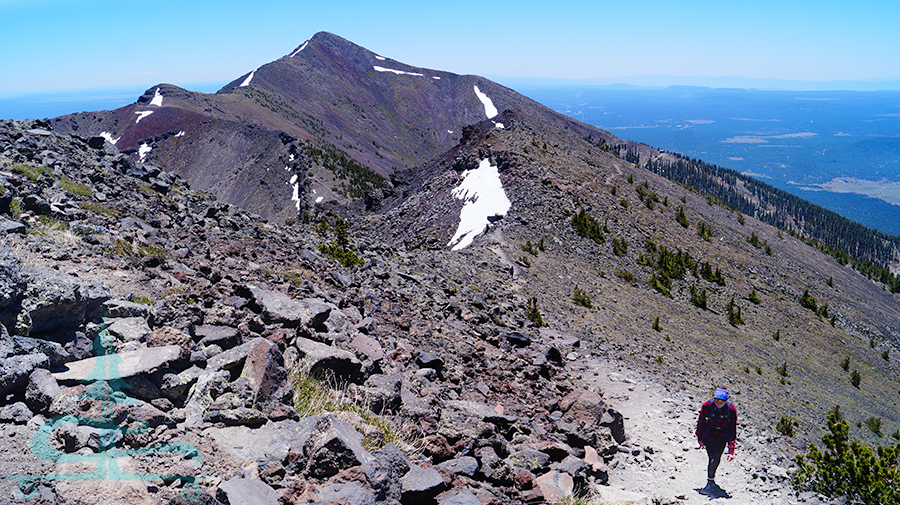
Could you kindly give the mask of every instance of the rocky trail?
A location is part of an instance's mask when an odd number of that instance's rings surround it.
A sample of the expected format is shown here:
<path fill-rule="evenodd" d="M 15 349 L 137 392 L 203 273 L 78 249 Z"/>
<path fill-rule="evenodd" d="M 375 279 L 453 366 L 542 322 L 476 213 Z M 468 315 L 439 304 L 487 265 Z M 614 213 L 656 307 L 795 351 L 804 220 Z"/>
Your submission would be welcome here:
<path fill-rule="evenodd" d="M 570 365 L 589 388 L 603 392 L 604 399 L 615 406 L 623 416 L 628 438 L 619 448 L 618 454 L 609 462 L 610 474 L 608 485 L 595 487 L 598 496 L 614 503 L 681 503 L 685 504 L 726 503 L 781 505 L 804 503 L 831 503 L 812 493 L 798 495 L 791 489 L 788 471 L 793 463 L 785 451 L 778 447 L 771 434 L 765 434 L 741 419 L 740 398 L 734 398 L 739 417 L 738 444 L 733 461 L 722 460 L 716 475 L 716 483 L 728 493 L 727 497 L 710 498 L 697 492 L 706 484 L 707 454 L 697 443 L 694 431 L 700 406 L 706 399 L 681 391 L 671 390 L 653 378 L 631 369 L 616 360 L 583 355 Z"/>

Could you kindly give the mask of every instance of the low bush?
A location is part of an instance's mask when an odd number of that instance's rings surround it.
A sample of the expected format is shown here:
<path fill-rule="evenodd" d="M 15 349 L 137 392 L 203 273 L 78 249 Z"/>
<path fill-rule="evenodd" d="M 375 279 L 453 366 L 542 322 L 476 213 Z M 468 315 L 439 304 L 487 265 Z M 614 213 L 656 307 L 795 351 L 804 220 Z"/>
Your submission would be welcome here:
<path fill-rule="evenodd" d="M 824 447 L 821 451 L 815 444 L 811 444 L 808 453 L 797 457 L 798 470 L 794 473 L 792 483 L 797 491 L 813 491 L 829 497 L 844 497 L 851 502 L 875 505 L 900 505 L 900 446 L 869 446 L 856 440 L 850 441 L 848 424 L 841 414 L 839 407 L 835 407 L 827 416 L 828 432 L 821 438 Z"/>
<path fill-rule="evenodd" d="M 593 308 L 591 299 L 588 294 L 583 291 L 576 285 L 573 290 L 573 302 L 577 305 L 582 306 L 586 308 Z"/>

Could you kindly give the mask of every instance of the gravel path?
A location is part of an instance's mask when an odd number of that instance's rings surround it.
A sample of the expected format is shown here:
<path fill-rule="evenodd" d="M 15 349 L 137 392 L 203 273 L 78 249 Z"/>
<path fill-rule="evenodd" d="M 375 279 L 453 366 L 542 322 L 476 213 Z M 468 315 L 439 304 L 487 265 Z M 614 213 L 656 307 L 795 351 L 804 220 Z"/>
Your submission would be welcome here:
<path fill-rule="evenodd" d="M 811 493 L 796 495 L 790 487 L 787 470 L 792 462 L 778 447 L 770 434 L 762 434 L 759 430 L 741 423 L 741 404 L 736 402 L 739 418 L 738 437 L 739 443 L 734 460 L 728 463 L 724 458 L 717 472 L 716 483 L 731 496 L 712 499 L 696 491 L 706 484 L 707 453 L 698 446 L 693 432 L 700 407 L 705 399 L 682 392 L 672 392 L 655 380 L 627 369 L 619 363 L 586 356 L 571 364 L 591 390 L 601 392 L 608 404 L 623 414 L 628 439 L 616 457 L 610 462 L 609 485 L 598 487 L 598 493 L 612 503 L 625 502 L 656 504 L 701 504 L 709 502 L 767 504 L 825 503 Z"/>

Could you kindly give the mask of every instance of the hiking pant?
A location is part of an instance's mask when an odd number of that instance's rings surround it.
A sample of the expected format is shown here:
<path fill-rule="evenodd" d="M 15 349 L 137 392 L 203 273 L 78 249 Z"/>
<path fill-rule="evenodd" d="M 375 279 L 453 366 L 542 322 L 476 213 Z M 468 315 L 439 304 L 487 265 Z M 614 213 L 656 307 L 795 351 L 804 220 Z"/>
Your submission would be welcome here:
<path fill-rule="evenodd" d="M 715 473 L 719 464 L 726 445 L 727 445 L 727 440 L 721 439 L 705 444 L 705 447 L 709 457 L 708 469 L 708 479 L 713 480 L 715 476 Z"/>

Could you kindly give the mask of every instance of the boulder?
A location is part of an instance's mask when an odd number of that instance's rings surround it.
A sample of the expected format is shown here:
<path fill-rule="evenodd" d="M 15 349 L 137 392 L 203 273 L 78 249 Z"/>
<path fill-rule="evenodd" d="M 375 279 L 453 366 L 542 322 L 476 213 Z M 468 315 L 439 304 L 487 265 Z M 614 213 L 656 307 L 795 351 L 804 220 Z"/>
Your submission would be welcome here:
<path fill-rule="evenodd" d="M 51 269 L 34 269 L 28 273 L 27 285 L 21 296 L 21 301 L 15 323 L 16 334 L 27 336 L 32 333 L 46 332 L 60 328 L 72 328 L 80 326 L 86 319 L 96 315 L 100 307 L 109 297 L 108 289 L 99 284 L 89 284 L 79 279 Z"/>
<path fill-rule="evenodd" d="M 464 489 L 449 495 L 438 500 L 438 505 L 481 505 L 482 503 L 475 494 L 470 491 Z"/>
<path fill-rule="evenodd" d="M 314 299 L 297 300 L 281 293 L 262 289 L 251 285 L 249 289 L 253 303 L 262 315 L 265 322 L 269 324 L 280 324 L 290 327 L 305 325 L 312 327 L 320 326 L 328 319 L 332 309 L 338 309 L 334 306 Z"/>
<path fill-rule="evenodd" d="M 271 486 L 258 479 L 238 478 L 234 478 L 219 484 L 217 492 L 217 499 L 224 504 L 229 505 L 278 505 L 278 499 L 275 491 Z"/>
<path fill-rule="evenodd" d="M 351 382 L 356 383 L 362 378 L 362 363 L 350 352 L 305 338 L 297 338 L 294 345 L 299 352 L 299 359 L 305 362 L 311 376 L 324 380 L 333 380 L 339 383 Z"/>
<path fill-rule="evenodd" d="M 367 335 L 361 334 L 357 334 L 350 340 L 350 346 L 358 353 L 365 356 L 373 362 L 379 362 L 383 360 L 385 356 L 384 350 L 378 341 Z"/>
<path fill-rule="evenodd" d="M 316 478 L 326 478 L 336 474 L 341 470 L 370 462 L 373 458 L 362 446 L 362 436 L 347 422 L 334 418 L 330 413 L 319 417 L 315 425 L 315 432 L 311 438 L 306 449 L 309 458 L 307 464 L 306 473 Z"/>
<path fill-rule="evenodd" d="M 179 346 L 166 346 L 165 347 L 145 348 L 125 352 L 99 356 L 68 363 L 66 371 L 54 373 L 53 377 L 60 382 L 75 382 L 108 380 L 131 377 L 140 374 L 150 372 L 167 364 L 177 359 L 181 351 Z"/>
<path fill-rule="evenodd" d="M 402 378 L 398 375 L 393 375 L 389 376 L 381 374 L 373 374 L 367 378 L 363 386 L 355 388 L 364 404 L 367 404 L 372 411 L 378 413 L 389 411 L 395 411 L 400 405 L 400 393 L 402 382 Z"/>
<path fill-rule="evenodd" d="M 0 323 L 0 358 L 4 358 L 30 354 L 42 354 L 48 357 L 50 362 L 50 367 L 58 367 L 62 366 L 71 359 L 71 355 L 61 344 L 51 341 L 17 335 L 10 335 Z"/>
<path fill-rule="evenodd" d="M 198 377 L 196 383 L 190 388 L 184 409 L 185 415 L 185 425 L 189 427 L 196 427 L 202 425 L 205 412 L 214 402 L 214 393 L 217 397 L 225 387 L 231 375 L 226 371 L 221 370 L 220 371 L 204 373 Z"/>
<path fill-rule="evenodd" d="M 228 326 L 206 325 L 196 326 L 194 333 L 194 337 L 199 340 L 199 346 L 217 345 L 224 349 L 229 349 L 239 344 L 241 339 L 239 330 Z"/>
<path fill-rule="evenodd" d="M 514 467 L 524 469 L 533 472 L 545 468 L 550 463 L 550 456 L 543 452 L 533 449 L 528 448 L 511 454 L 507 458 L 507 462 Z"/>
<path fill-rule="evenodd" d="M 534 484 L 539 488 L 547 502 L 554 503 L 562 499 L 567 496 L 572 495 L 574 491 L 574 480 L 569 474 L 555 470 L 552 470 L 534 479 Z"/>
<path fill-rule="evenodd" d="M 463 475 L 469 477 L 474 476 L 479 467 L 478 461 L 474 457 L 468 456 L 464 456 L 459 458 L 449 460 L 436 465 L 437 468 L 445 470 L 457 475 Z"/>
<path fill-rule="evenodd" d="M 17 402 L 0 408 L 0 422 L 11 422 L 22 425 L 28 422 L 34 415 L 23 402 Z"/>
<path fill-rule="evenodd" d="M 0 234 L 17 233 L 25 234 L 27 228 L 25 224 L 18 221 L 15 221 L 0 217 Z"/>
<path fill-rule="evenodd" d="M 31 354 L 0 359 L 0 395 L 4 395 L 10 392 L 16 392 L 25 388 L 29 375 L 37 368 L 47 368 L 50 364 L 49 358 L 45 355 L 40 353 Z"/>
<path fill-rule="evenodd" d="M 400 479 L 401 487 L 401 503 L 405 505 L 421 505 L 435 502 L 435 497 L 446 489 L 446 484 L 438 471 L 433 468 L 422 468 L 414 464 L 407 473 Z"/>
<path fill-rule="evenodd" d="M 56 380 L 48 370 L 41 368 L 36 368 L 31 373 L 25 391 L 25 403 L 32 409 L 38 412 L 42 412 L 48 408 L 56 396 L 60 393 L 60 388 Z"/>
<path fill-rule="evenodd" d="M 320 488 L 316 494 L 314 505 L 376 505 L 378 502 L 374 493 L 359 483 L 351 481 L 344 483 L 331 483 Z"/>
<path fill-rule="evenodd" d="M 251 341 L 221 353 L 208 360 L 207 371 L 230 370 L 240 367 L 241 371 L 240 378 L 245 379 L 250 389 L 250 403 L 257 405 L 265 410 L 269 410 L 282 401 L 287 393 L 287 374 L 281 363 L 281 355 L 276 344 L 260 336 Z"/>
<path fill-rule="evenodd" d="M 102 304 L 102 308 L 104 316 L 110 318 L 121 318 L 140 317 L 145 318 L 149 316 L 150 312 L 150 307 L 145 305 L 123 300 L 108 300 Z"/>
<path fill-rule="evenodd" d="M 145 340 L 148 347 L 162 347 L 172 345 L 180 347 L 181 351 L 178 357 L 179 361 L 189 360 L 191 353 L 191 346 L 192 342 L 190 336 L 184 332 L 168 326 L 164 326 L 153 330 L 146 335 Z"/>
<path fill-rule="evenodd" d="M 106 329 L 109 334 L 118 340 L 124 342 L 144 342 L 151 331 L 149 325 L 143 317 L 128 317 L 113 320 Z"/>

